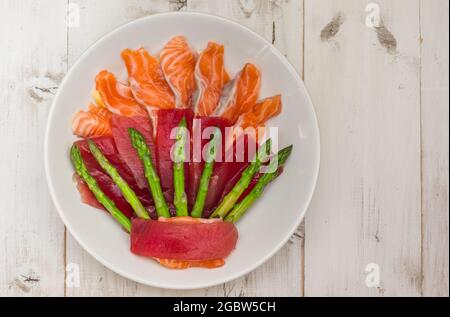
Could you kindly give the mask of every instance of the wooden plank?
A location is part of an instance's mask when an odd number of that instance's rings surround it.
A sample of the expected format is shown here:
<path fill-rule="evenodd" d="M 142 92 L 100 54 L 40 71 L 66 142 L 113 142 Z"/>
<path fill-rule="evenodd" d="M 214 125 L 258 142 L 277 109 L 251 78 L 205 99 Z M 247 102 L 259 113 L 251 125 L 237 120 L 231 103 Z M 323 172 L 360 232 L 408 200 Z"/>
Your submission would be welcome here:
<path fill-rule="evenodd" d="M 234 20 L 258 33 L 273 43 L 287 57 L 300 73 L 302 73 L 303 21 L 303 1 L 246 1 L 197 0 L 188 2 L 188 9 L 215 14 Z M 303 296 L 302 278 L 303 274 L 302 262 L 303 252 L 303 230 L 301 226 L 291 240 L 279 253 L 258 269 L 244 277 L 221 286 L 205 290 L 205 295 L 220 296 Z"/>
<path fill-rule="evenodd" d="M 2 24 L 0 28 L 0 52 L 3 52 L 0 67 L 0 76 L 2 80 L 0 87 L 0 101 L 1 117 L 0 142 L 3 148 L 0 158 L 0 173 L 6 181 L 0 184 L 3 215 L 0 219 L 1 245 L 0 295 L 5 296 L 60 296 L 64 294 L 64 228 L 51 201 L 46 184 L 43 159 L 43 143 L 46 120 L 52 97 L 66 70 L 66 3 L 61 1 L 18 1 L 8 0 L 0 2 L 0 20 Z M 51 11 L 52 19 L 47 18 Z"/>
<path fill-rule="evenodd" d="M 312 205 L 306 217 L 305 264 L 305 296 L 415 296 L 421 294 L 421 278 L 420 145 L 420 73 L 419 0 L 377 1 L 382 19 L 378 27 L 366 26 L 366 4 L 357 0 L 338 1 L 326 0 L 320 1 L 306 0 L 305 5 L 305 81 L 314 102 L 321 128 L 322 156 L 320 177 Z M 378 288 L 373 281 L 379 271 L 380 282 Z"/>
<path fill-rule="evenodd" d="M 158 1 L 146 1 L 142 0 L 136 1 L 110 0 L 91 1 L 87 0 L 71 0 L 70 3 L 77 5 L 80 13 L 80 25 L 69 29 L 68 47 L 69 53 L 69 65 L 72 65 L 82 52 L 104 34 L 125 23 L 156 12 L 169 11 L 171 3 L 164 0 Z M 71 287 L 67 284 L 66 291 L 68 296 L 160 296 L 162 291 L 133 282 L 111 271 L 98 262 L 79 246 L 77 242 L 68 233 L 67 240 L 67 263 L 76 263 L 80 269 L 80 287 Z"/>
<path fill-rule="evenodd" d="M 422 203 L 423 267 L 423 296 L 449 296 L 449 203 L 448 199 L 449 183 L 449 163 L 448 159 L 449 151 L 449 62 L 449 44 L 448 35 L 449 13 L 449 2 L 444 0 L 422 1 L 420 11 L 422 44 L 421 57 L 421 83 L 422 105 L 421 109 L 422 137 Z"/>
<path fill-rule="evenodd" d="M 302 9 L 301 2 L 293 1 L 258 1 L 249 17 L 244 12 L 239 1 L 189 1 L 185 2 L 181 1 L 111 1 L 72 1 L 80 6 L 80 28 L 71 28 L 69 34 L 69 60 L 71 64 L 89 44 L 93 43 L 99 36 L 119 25 L 136 18 L 156 12 L 170 10 L 199 10 L 213 13 L 231 18 L 251 27 L 270 40 L 274 39 L 276 44 L 285 52 L 300 72 L 301 70 L 301 60 L 302 34 L 301 25 Z M 72 296 L 213 296 L 232 296 L 236 295 L 247 296 L 265 295 L 296 296 L 301 295 L 301 280 L 302 232 L 298 232 L 291 240 L 289 244 L 275 257 L 258 270 L 244 278 L 222 286 L 201 290 L 186 291 L 180 292 L 153 288 L 144 286 L 125 279 L 105 268 L 79 247 L 69 235 L 67 239 L 67 263 L 76 263 L 80 266 L 81 274 L 80 288 L 67 288 L 67 295 Z M 108 15 L 103 14 L 106 6 L 108 10 Z"/>

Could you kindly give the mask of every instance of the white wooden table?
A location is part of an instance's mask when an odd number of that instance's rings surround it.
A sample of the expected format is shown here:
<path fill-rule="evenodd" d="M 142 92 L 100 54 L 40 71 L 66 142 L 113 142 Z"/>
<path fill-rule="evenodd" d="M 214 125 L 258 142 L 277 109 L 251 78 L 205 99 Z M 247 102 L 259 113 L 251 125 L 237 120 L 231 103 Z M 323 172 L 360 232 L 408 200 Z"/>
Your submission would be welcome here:
<path fill-rule="evenodd" d="M 9 296 L 185 296 L 189 295 L 210 296 L 449 296 L 449 216 L 448 212 L 449 132 L 449 44 L 448 40 L 449 0 L 376 0 L 372 1 L 354 0 L 240 0 L 174 0 L 170 1 L 134 0 L 1 0 L 0 5 L 0 135 L 2 150 L 0 157 L 0 206 L 0 295 Z M 288 58 L 303 77 L 315 105 L 321 130 L 322 152 L 321 171 L 314 199 L 303 224 L 285 247 L 273 258 L 254 272 L 236 281 L 208 289 L 178 292 L 147 287 L 122 278 L 99 264 L 79 246 L 65 229 L 48 195 L 43 166 L 43 139 L 48 110 L 53 96 L 65 73 L 83 51 L 103 34 L 124 23 L 143 16 L 170 10 L 192 10 L 208 12 L 230 18 L 249 27 L 273 42 Z M 70 262 L 80 266 L 80 287 L 67 286 L 65 268 Z M 381 19 L 377 27 L 373 27 L 379 11 Z"/>

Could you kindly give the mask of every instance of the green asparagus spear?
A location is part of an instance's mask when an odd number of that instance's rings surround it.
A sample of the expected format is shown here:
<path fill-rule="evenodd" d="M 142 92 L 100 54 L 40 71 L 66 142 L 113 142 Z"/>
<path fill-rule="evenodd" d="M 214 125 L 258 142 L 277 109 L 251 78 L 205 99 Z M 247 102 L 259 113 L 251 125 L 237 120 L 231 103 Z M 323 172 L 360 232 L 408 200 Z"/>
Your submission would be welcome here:
<path fill-rule="evenodd" d="M 206 155 L 205 162 L 199 184 L 199 186 L 194 206 L 191 212 L 191 216 L 199 219 L 202 215 L 205 201 L 211 176 L 214 168 L 216 153 L 216 147 L 219 146 L 220 138 L 220 129 L 216 128 L 212 138 L 209 144 L 208 152 L 207 150 Z"/>
<path fill-rule="evenodd" d="M 96 181 L 89 173 L 82 158 L 80 151 L 77 145 L 73 145 L 70 152 L 72 162 L 75 168 L 76 172 L 87 185 L 96 198 L 106 209 L 124 228 L 127 232 L 131 232 L 131 221 L 118 209 L 113 201 L 109 199 L 105 193 L 101 189 Z"/>
<path fill-rule="evenodd" d="M 145 219 L 150 219 L 148 212 L 142 204 L 139 199 L 135 193 L 130 187 L 126 181 L 122 178 L 115 167 L 111 164 L 98 147 L 92 140 L 88 140 L 89 149 L 99 164 L 106 172 L 110 176 L 114 182 L 118 187 L 126 200 L 132 207 L 138 217 Z"/>
<path fill-rule="evenodd" d="M 131 140 L 131 144 L 135 149 L 144 166 L 144 173 L 148 182 L 153 198 L 156 210 L 159 217 L 163 217 L 168 218 L 170 217 L 169 209 L 165 200 L 161 187 L 159 178 L 156 172 L 152 162 L 152 158 L 150 150 L 142 134 L 133 128 L 129 128 L 128 130 Z"/>
<path fill-rule="evenodd" d="M 292 151 L 292 145 L 279 151 L 278 153 L 272 160 L 268 167 L 269 172 L 263 174 L 255 186 L 251 191 L 241 202 L 237 203 L 229 214 L 225 217 L 225 221 L 234 223 L 241 218 L 241 217 L 250 207 L 261 195 L 265 187 L 276 178 L 279 174 L 279 168 L 284 165 L 287 159 L 290 155 Z"/>
<path fill-rule="evenodd" d="M 227 214 L 234 206 L 236 202 L 245 190 L 249 185 L 254 176 L 259 170 L 261 163 L 265 161 L 269 155 L 271 148 L 271 139 L 268 139 L 259 149 L 255 157 L 251 163 L 243 172 L 240 179 L 232 189 L 223 199 L 219 205 L 209 218 L 224 218 Z"/>
<path fill-rule="evenodd" d="M 185 191 L 185 181 L 184 170 L 185 154 L 186 138 L 187 140 L 186 131 L 186 119 L 183 117 L 179 124 L 176 136 L 176 141 L 174 151 L 173 175 L 174 191 L 174 205 L 176 209 L 176 216 L 188 216 L 187 197 Z"/>

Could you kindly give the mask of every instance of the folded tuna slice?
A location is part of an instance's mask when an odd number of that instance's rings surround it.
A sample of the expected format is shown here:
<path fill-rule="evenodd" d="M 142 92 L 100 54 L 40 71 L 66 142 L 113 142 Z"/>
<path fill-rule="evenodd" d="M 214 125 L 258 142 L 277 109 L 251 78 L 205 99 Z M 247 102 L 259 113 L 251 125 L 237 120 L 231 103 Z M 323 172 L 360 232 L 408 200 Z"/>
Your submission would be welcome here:
<path fill-rule="evenodd" d="M 81 140 L 76 142 L 80 150 L 82 157 L 87 168 L 92 177 L 96 180 L 102 190 L 116 205 L 126 216 L 131 218 L 134 213 L 132 208 L 124 198 L 119 188 L 114 183 L 110 177 L 103 170 L 89 150 L 89 147 L 86 140 Z M 152 205 L 152 201 L 148 191 L 140 189 L 137 185 L 133 176 L 129 168 L 122 160 L 117 150 L 116 146 L 112 137 L 100 137 L 92 139 L 110 162 L 118 171 L 119 173 L 135 192 L 142 203 L 146 207 Z M 84 194 L 80 191 L 82 198 Z"/>
<path fill-rule="evenodd" d="M 111 120 L 113 137 L 119 154 L 131 171 L 139 188 L 144 189 L 148 189 L 148 183 L 144 174 L 144 169 L 143 165 L 131 143 L 128 130 L 129 128 L 133 128 L 140 132 L 144 137 L 151 152 L 154 165 L 156 166 L 155 151 L 155 147 L 153 139 L 153 129 L 148 116 L 142 116 L 126 117 L 117 115 L 113 115 Z"/>
<path fill-rule="evenodd" d="M 221 143 L 222 151 L 219 153 L 224 153 L 225 142 L 226 128 L 231 126 L 230 122 L 225 119 L 217 117 L 195 117 L 192 129 L 192 137 L 191 161 L 189 164 L 189 177 L 188 186 L 186 192 L 187 194 L 189 207 L 192 208 L 194 204 L 197 195 L 200 179 L 203 171 L 204 161 L 203 152 L 207 149 L 207 145 L 210 141 L 210 132 L 214 131 L 214 128 L 220 128 L 222 138 Z"/>
<path fill-rule="evenodd" d="M 243 135 L 233 142 L 233 146 L 229 146 L 223 155 L 222 162 L 217 162 L 210 180 L 210 184 L 206 199 L 203 213 L 203 217 L 207 218 L 212 214 L 213 210 L 217 207 L 224 195 L 230 191 L 240 178 L 242 173 L 254 156 L 257 145 L 253 139 L 246 135 Z M 229 134 L 224 137 L 229 139 Z"/>
<path fill-rule="evenodd" d="M 98 202 L 94 195 L 91 191 L 86 183 L 76 174 L 74 174 L 74 179 L 76 183 L 77 188 L 80 194 L 80 197 L 83 203 L 87 204 L 95 208 L 102 209 L 104 209 L 100 202 Z"/>
<path fill-rule="evenodd" d="M 159 261 L 167 261 L 167 259 L 187 261 L 206 261 L 222 259 L 226 258 L 235 247 L 238 237 L 238 233 L 234 224 L 218 220 L 194 219 L 190 217 L 178 217 L 169 219 L 161 218 L 157 221 L 153 220 L 133 219 L 131 234 L 131 251 L 135 254 L 159 259 Z"/>
<path fill-rule="evenodd" d="M 166 201 L 171 202 L 173 201 L 173 162 L 171 156 L 171 149 L 175 142 L 174 134 L 171 139 L 171 133 L 173 129 L 177 128 L 182 118 L 185 117 L 187 122 L 187 127 L 190 132 L 194 115 L 191 109 L 171 109 L 169 110 L 157 110 L 157 121 L 158 123 L 156 137 L 156 147 L 155 151 L 157 164 L 157 170 L 160 180 L 162 189 L 165 195 Z M 185 189 L 187 186 L 187 181 L 189 178 L 188 167 L 188 163 L 185 164 L 185 181 L 186 179 Z M 186 146 L 189 146 L 191 140 L 188 140 Z"/>

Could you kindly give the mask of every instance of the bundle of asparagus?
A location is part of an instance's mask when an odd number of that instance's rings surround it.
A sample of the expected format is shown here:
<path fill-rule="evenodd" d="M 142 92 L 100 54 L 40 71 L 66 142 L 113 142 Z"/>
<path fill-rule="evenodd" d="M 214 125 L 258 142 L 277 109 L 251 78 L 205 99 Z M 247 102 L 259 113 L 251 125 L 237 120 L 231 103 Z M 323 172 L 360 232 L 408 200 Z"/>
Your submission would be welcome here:
<path fill-rule="evenodd" d="M 234 223 L 240 219 L 250 207 L 261 195 L 266 186 L 278 176 L 280 170 L 292 152 L 292 146 L 286 147 L 271 157 L 272 139 L 268 139 L 258 150 L 255 157 L 249 165 L 242 173 L 240 178 L 236 184 L 215 209 L 210 218 L 220 218 L 225 221 Z M 190 214 L 188 210 L 185 188 L 184 164 L 186 159 L 185 153 L 187 141 L 186 126 L 186 121 L 184 117 L 179 124 L 176 136 L 176 144 L 174 152 L 173 172 L 174 194 L 174 205 L 176 209 L 176 216 L 189 216 L 197 218 L 202 217 L 203 209 L 210 182 L 211 175 L 214 169 L 220 130 L 216 129 L 210 141 L 195 202 Z M 159 178 L 152 161 L 152 154 L 142 134 L 135 129 L 129 127 L 128 131 L 131 143 L 144 167 L 144 173 L 148 183 L 158 217 L 171 218 L 168 205 L 164 197 Z M 78 147 L 75 143 L 71 149 L 71 158 L 76 172 L 87 185 L 96 198 L 115 219 L 129 232 L 131 231 L 131 222 L 103 192 L 94 178 L 89 174 Z M 132 207 L 137 217 L 144 219 L 150 219 L 149 214 L 134 192 L 93 141 L 88 140 L 89 149 L 101 167 L 111 178 L 120 190 L 123 196 Z M 241 197 L 259 171 L 263 163 L 270 158 L 270 162 L 267 168 L 268 172 L 261 176 L 254 187 L 245 197 Z"/>

